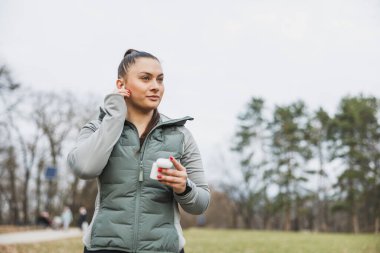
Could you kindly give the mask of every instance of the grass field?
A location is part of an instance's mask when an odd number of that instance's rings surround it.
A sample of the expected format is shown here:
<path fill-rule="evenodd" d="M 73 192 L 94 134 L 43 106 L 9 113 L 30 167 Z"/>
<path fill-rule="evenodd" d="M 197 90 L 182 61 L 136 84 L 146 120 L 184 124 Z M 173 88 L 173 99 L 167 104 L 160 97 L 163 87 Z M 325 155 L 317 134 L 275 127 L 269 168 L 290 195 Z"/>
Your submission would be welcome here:
<path fill-rule="evenodd" d="M 187 242 L 185 249 L 186 253 L 287 253 L 380 253 L 380 235 L 373 235 L 367 234 L 363 235 L 339 234 L 293 233 L 233 230 L 190 229 L 185 231 L 185 235 Z M 78 253 L 83 252 L 83 247 L 80 238 L 49 242 L 36 244 L 0 246 L 0 253 Z"/>

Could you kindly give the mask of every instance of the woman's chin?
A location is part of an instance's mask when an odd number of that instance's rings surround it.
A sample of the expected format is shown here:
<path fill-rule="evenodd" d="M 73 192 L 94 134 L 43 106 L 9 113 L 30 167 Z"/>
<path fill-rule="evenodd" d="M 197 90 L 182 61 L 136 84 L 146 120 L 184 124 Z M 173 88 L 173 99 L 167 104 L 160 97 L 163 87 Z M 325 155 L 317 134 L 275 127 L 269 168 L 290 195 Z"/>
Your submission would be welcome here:
<path fill-rule="evenodd" d="M 144 113 L 146 113 L 158 108 L 158 105 L 161 103 L 157 102 L 149 101 L 150 102 L 140 103 L 127 103 L 127 107 L 131 108 L 129 109 L 135 108 L 135 109 Z"/>
<path fill-rule="evenodd" d="M 160 102 L 159 101 L 155 102 L 151 101 L 153 102 L 150 102 L 146 103 L 146 108 L 148 108 L 152 110 L 157 108 L 159 106 Z"/>
<path fill-rule="evenodd" d="M 157 108 L 159 104 L 157 103 L 155 104 L 149 104 L 144 106 L 143 109 L 145 111 L 151 111 L 157 109 Z"/>

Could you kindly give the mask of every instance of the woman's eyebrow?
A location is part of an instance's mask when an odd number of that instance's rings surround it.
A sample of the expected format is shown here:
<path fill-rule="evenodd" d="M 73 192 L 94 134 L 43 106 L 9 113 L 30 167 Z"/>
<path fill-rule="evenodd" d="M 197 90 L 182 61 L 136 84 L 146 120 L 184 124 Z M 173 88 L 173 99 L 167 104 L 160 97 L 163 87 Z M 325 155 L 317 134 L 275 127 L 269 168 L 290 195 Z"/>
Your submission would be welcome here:
<path fill-rule="evenodd" d="M 153 75 L 151 73 L 147 72 L 140 72 L 137 74 L 142 74 Z"/>
<path fill-rule="evenodd" d="M 154 75 L 148 72 L 140 72 L 137 74 L 146 74 L 147 75 L 152 76 Z M 158 75 L 159 77 L 164 75 L 165 74 L 161 73 Z"/>

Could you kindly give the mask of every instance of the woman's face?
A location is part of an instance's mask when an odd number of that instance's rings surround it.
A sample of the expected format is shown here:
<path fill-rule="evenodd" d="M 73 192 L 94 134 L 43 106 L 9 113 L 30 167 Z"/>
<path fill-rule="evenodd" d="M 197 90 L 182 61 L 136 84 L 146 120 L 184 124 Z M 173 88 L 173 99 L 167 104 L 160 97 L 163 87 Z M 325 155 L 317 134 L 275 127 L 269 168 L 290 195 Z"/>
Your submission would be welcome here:
<path fill-rule="evenodd" d="M 161 64 L 157 60 L 149 58 L 138 58 L 133 65 L 129 67 L 127 74 L 125 78 L 124 76 L 125 88 L 131 91 L 130 97 L 126 99 L 127 105 L 143 111 L 149 111 L 154 109 L 158 107 L 163 96 L 164 92 L 164 86 L 163 82 L 164 76 L 162 71 Z"/>

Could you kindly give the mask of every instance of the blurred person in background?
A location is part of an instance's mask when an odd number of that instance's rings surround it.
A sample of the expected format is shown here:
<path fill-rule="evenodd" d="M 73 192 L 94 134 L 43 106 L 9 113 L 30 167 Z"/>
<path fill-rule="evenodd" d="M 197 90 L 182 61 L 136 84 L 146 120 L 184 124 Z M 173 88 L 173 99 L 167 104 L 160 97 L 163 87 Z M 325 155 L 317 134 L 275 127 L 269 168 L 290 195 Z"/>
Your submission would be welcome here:
<path fill-rule="evenodd" d="M 41 211 L 38 217 L 37 216 L 37 220 L 36 222 L 37 226 L 41 226 L 45 228 L 49 227 L 51 224 L 50 216 L 48 212 L 46 211 Z"/>
<path fill-rule="evenodd" d="M 87 212 L 86 208 L 82 206 L 82 207 L 79 208 L 79 214 L 78 223 L 78 227 L 83 231 L 85 231 L 86 230 L 88 225 L 87 220 Z"/>
<path fill-rule="evenodd" d="M 66 230 L 70 227 L 69 226 L 73 219 L 72 213 L 69 207 L 67 206 L 65 206 L 63 211 L 61 215 L 62 222 L 63 226 L 63 229 Z"/>

